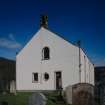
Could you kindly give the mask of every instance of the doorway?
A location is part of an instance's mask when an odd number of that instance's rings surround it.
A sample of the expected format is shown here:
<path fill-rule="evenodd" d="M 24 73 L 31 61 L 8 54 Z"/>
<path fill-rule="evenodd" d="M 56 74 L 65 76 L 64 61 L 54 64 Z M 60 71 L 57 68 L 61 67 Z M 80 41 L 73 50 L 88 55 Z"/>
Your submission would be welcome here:
<path fill-rule="evenodd" d="M 56 72 L 55 73 L 55 80 L 56 90 L 61 89 L 62 89 L 62 72 L 60 71 Z"/>

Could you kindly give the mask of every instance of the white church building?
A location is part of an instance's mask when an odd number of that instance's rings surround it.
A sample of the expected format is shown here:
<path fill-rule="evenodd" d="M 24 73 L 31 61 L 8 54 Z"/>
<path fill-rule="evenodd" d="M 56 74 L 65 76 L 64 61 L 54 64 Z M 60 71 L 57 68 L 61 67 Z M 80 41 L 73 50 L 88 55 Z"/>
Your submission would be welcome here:
<path fill-rule="evenodd" d="M 94 85 L 94 66 L 84 52 L 80 47 L 80 46 L 75 45 L 67 41 L 48 29 L 47 16 L 42 16 L 41 21 L 41 27 L 38 31 L 33 37 L 19 53 L 17 54 L 16 59 L 16 90 L 19 91 L 25 91 L 44 90 L 54 90 L 61 89 L 61 88 L 65 89 L 67 86 L 76 84 L 77 83 L 88 83 Z"/>

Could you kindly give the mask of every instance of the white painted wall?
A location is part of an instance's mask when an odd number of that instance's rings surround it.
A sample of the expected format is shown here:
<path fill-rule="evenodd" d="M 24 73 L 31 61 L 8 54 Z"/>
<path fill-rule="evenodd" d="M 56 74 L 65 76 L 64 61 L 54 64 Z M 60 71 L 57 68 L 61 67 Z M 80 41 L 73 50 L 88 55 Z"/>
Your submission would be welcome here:
<path fill-rule="evenodd" d="M 81 76 L 82 80 L 81 78 L 82 81 L 81 82 L 89 83 L 94 85 L 94 66 L 86 55 L 81 48 Z"/>
<path fill-rule="evenodd" d="M 34 36 L 29 42 L 21 51 L 17 56 L 16 59 L 16 86 L 18 91 L 21 90 L 56 90 L 55 85 L 54 72 L 57 71 L 62 71 L 62 83 L 64 90 L 68 85 L 72 85 L 76 83 L 79 83 L 79 48 L 66 41 L 60 37 L 49 31 L 43 28 L 41 28 Z M 91 63 L 88 59 L 87 56 L 86 58 L 90 65 L 90 69 L 88 64 L 86 61 L 86 82 L 89 83 L 94 84 L 94 72 L 93 74 L 94 69 L 93 65 Z M 46 46 L 48 46 L 50 49 L 50 59 L 48 60 L 42 60 L 42 49 Z M 85 82 L 84 78 L 85 74 L 84 69 L 84 53 L 81 49 L 81 64 L 82 62 L 81 71 L 81 81 L 84 82 Z M 40 79 L 38 83 L 32 83 L 32 73 L 34 72 L 38 72 L 39 74 L 39 79 Z M 50 77 L 48 81 L 46 81 L 43 79 L 43 75 L 45 72 L 49 73 Z M 93 73 L 90 73 L 91 71 Z M 90 72 L 88 71 L 90 70 Z M 92 75 L 89 75 L 90 74 Z"/>

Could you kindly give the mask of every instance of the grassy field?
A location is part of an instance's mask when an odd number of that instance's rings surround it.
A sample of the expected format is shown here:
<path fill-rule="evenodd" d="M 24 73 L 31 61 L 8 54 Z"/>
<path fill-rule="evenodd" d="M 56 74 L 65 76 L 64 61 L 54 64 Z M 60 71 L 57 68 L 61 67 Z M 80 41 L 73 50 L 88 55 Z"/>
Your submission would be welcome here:
<path fill-rule="evenodd" d="M 28 97 L 33 93 L 24 93 L 20 92 L 22 93 L 17 93 L 17 95 L 10 94 L 4 95 L 0 95 L 0 103 L 2 103 L 4 101 L 8 102 L 8 105 L 27 105 L 28 101 Z"/>
<path fill-rule="evenodd" d="M 30 92 L 19 92 L 21 93 L 17 93 L 17 95 L 9 94 L 4 95 L 0 95 L 0 105 L 1 105 L 1 104 L 3 101 L 8 102 L 8 105 L 28 105 L 28 97 L 32 95 L 32 93 Z M 54 93 L 44 93 L 47 98 L 47 105 L 58 105 L 57 102 L 58 98 L 57 100 L 58 95 L 57 92 L 52 92 Z"/>

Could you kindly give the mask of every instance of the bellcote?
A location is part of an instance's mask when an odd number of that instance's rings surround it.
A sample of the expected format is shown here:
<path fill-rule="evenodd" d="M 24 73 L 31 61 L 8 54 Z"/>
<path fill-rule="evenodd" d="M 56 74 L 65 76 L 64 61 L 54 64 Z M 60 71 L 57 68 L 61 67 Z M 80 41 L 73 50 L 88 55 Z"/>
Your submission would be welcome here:
<path fill-rule="evenodd" d="M 48 16 L 46 15 L 41 15 L 40 20 L 40 27 L 48 28 Z"/>

